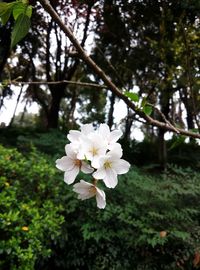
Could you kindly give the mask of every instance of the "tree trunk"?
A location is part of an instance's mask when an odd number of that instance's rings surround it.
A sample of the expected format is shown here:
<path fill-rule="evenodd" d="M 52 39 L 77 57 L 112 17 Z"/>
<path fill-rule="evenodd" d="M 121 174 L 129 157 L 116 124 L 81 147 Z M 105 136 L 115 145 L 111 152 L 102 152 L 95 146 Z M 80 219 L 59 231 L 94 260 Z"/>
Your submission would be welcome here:
<path fill-rule="evenodd" d="M 188 129 L 193 129 L 194 127 L 194 122 L 193 111 L 192 100 L 190 96 L 188 98 L 188 93 L 186 88 L 184 88 L 181 94 L 181 91 L 180 93 L 180 97 L 185 106 L 187 116 L 186 117 L 187 125 Z"/>
<path fill-rule="evenodd" d="M 51 89 L 51 91 L 52 97 L 50 106 L 49 111 L 47 117 L 47 128 L 58 128 L 59 120 L 59 115 L 60 105 L 63 95 L 63 88 L 62 88 L 55 87 Z"/>
<path fill-rule="evenodd" d="M 0 79 L 2 79 L 2 73 L 5 65 L 10 54 L 10 42 L 11 28 L 10 26 L 8 30 L 8 26 L 1 26 L 0 31 L 1 38 L 0 41 Z"/>
<path fill-rule="evenodd" d="M 159 128 L 158 131 L 158 159 L 161 169 L 164 170 L 166 169 L 167 161 L 167 153 L 166 142 L 164 138 L 165 132 L 167 132 L 163 129 Z M 170 91 L 166 88 L 161 94 L 160 104 L 161 106 L 161 111 L 167 119 L 169 118 L 170 104 L 169 105 L 171 95 Z M 160 116 L 160 120 L 163 121 L 165 120 Z"/>
<path fill-rule="evenodd" d="M 134 118 L 133 120 L 133 115 L 131 110 L 127 107 L 127 115 L 125 123 L 125 127 L 124 138 L 126 141 L 130 141 L 130 137 L 131 129 L 133 122 Z"/>
<path fill-rule="evenodd" d="M 160 166 L 160 167 L 163 171 L 166 167 L 167 163 L 167 155 L 166 142 L 164 138 L 165 132 L 165 130 L 161 129 L 159 129 L 158 134 L 158 159 Z"/>
<path fill-rule="evenodd" d="M 115 102 L 115 95 L 113 92 L 112 94 L 109 99 L 110 99 L 110 107 L 108 115 L 108 125 L 110 128 L 111 129 L 113 125 L 114 120 L 113 117 L 114 108 Z"/>

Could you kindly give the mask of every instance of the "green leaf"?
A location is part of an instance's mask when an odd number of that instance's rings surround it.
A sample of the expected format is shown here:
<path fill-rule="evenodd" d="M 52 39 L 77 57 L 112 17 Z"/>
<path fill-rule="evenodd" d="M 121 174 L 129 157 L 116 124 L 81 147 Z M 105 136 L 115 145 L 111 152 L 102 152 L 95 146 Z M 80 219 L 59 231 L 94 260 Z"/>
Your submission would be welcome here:
<path fill-rule="evenodd" d="M 141 105 L 142 108 L 145 107 L 146 103 L 146 98 L 145 96 L 142 100 Z"/>
<path fill-rule="evenodd" d="M 32 6 L 30 5 L 29 4 L 26 10 L 26 14 L 30 19 L 32 15 Z"/>
<path fill-rule="evenodd" d="M 16 21 L 17 19 L 20 14 L 24 14 L 28 16 L 30 18 L 31 18 L 32 12 L 32 6 L 29 5 L 28 7 L 28 5 L 21 2 L 20 2 L 16 4 L 13 9 L 13 16 Z"/>
<path fill-rule="evenodd" d="M 27 15 L 23 14 L 20 14 L 17 19 L 15 23 L 14 27 L 12 31 L 11 40 L 11 48 L 12 48 L 22 39 L 26 36 L 29 30 L 30 26 L 30 19 Z"/>
<path fill-rule="evenodd" d="M 1 15 L 1 20 L 3 25 L 5 25 L 9 19 L 12 11 L 12 9 L 8 9 L 4 12 L 5 13 Z"/>
<path fill-rule="evenodd" d="M 15 4 L 15 2 L 8 3 L 2 2 L 0 4 L 0 17 L 3 25 L 5 25 L 10 17 L 13 7 Z"/>
<path fill-rule="evenodd" d="M 137 102 L 139 102 L 139 98 L 138 94 L 126 91 L 125 94 L 125 96 L 129 97 L 132 101 Z"/>
<path fill-rule="evenodd" d="M 143 112 L 148 115 L 151 115 L 152 111 L 152 107 L 148 105 L 145 105 L 143 109 Z"/>

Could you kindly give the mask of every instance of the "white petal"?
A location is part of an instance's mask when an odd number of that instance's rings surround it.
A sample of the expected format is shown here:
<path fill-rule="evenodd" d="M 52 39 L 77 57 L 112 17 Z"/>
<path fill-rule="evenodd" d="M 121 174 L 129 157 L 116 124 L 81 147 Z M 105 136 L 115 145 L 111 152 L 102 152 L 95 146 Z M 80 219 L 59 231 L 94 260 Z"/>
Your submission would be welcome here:
<path fill-rule="evenodd" d="M 116 142 L 122 135 L 123 134 L 122 131 L 118 130 L 115 130 L 110 133 L 109 142 L 112 143 Z"/>
<path fill-rule="evenodd" d="M 81 171 L 87 174 L 92 173 L 94 170 L 90 165 L 83 161 L 82 162 Z"/>
<path fill-rule="evenodd" d="M 81 180 L 80 183 L 75 184 L 73 187 L 73 191 L 79 194 L 78 196 L 78 200 L 79 199 L 83 200 L 88 199 L 95 196 L 96 194 L 96 189 L 93 184 L 91 184 L 83 180 Z M 93 187 L 93 191 L 91 190 Z"/>
<path fill-rule="evenodd" d="M 130 164 L 126 161 L 122 159 L 117 159 L 119 160 L 114 160 L 112 163 L 113 168 L 116 172 L 118 174 L 123 174 L 127 173 L 130 168 Z"/>
<path fill-rule="evenodd" d="M 115 144 L 111 144 L 109 147 L 110 152 L 108 154 L 114 158 L 120 158 L 122 157 L 122 153 L 123 153 L 121 145 L 118 143 L 113 143 Z"/>
<path fill-rule="evenodd" d="M 100 165 L 99 160 L 99 156 L 94 156 L 91 162 L 92 167 L 96 169 L 99 168 Z"/>
<path fill-rule="evenodd" d="M 77 154 L 77 159 L 81 160 L 85 159 L 85 157 L 86 155 L 84 150 L 82 149 L 81 148 Z"/>
<path fill-rule="evenodd" d="M 78 199 L 85 200 L 91 198 L 95 196 L 95 194 L 91 193 L 87 192 L 89 193 L 80 194 L 78 195 Z"/>
<path fill-rule="evenodd" d="M 88 135 L 90 133 L 94 132 L 94 129 L 92 124 L 86 124 L 81 127 L 81 131 L 84 135 Z"/>
<path fill-rule="evenodd" d="M 80 182 L 73 185 L 73 190 L 77 193 L 82 193 L 82 194 L 86 192 L 87 189 L 88 191 L 90 187 L 91 189 L 92 185 L 93 187 L 94 185 L 87 182 L 83 180 L 80 180 Z"/>
<path fill-rule="evenodd" d="M 67 138 L 72 142 L 77 142 L 79 139 L 81 135 L 81 132 L 76 130 L 70 130 L 69 135 L 68 133 Z"/>
<path fill-rule="evenodd" d="M 72 184 L 75 180 L 75 179 L 79 172 L 79 168 L 78 166 L 74 166 L 74 168 L 72 170 L 68 171 L 66 171 L 64 175 L 64 179 L 65 183 L 70 184 Z"/>
<path fill-rule="evenodd" d="M 117 174 L 114 170 L 110 169 L 106 169 L 106 174 L 104 178 L 103 179 L 103 180 L 105 184 L 108 188 L 114 188 L 117 184 L 118 183 Z"/>
<path fill-rule="evenodd" d="M 72 170 L 74 166 L 74 161 L 68 157 L 66 156 L 62 157 L 61 159 L 57 159 L 56 162 L 56 167 L 61 170 L 64 171 Z"/>
<path fill-rule="evenodd" d="M 106 201 L 105 192 L 101 190 L 98 188 L 96 188 L 97 192 L 96 195 L 97 207 L 101 209 L 104 209 L 106 205 Z"/>
<path fill-rule="evenodd" d="M 108 125 L 106 124 L 100 124 L 99 131 L 99 132 L 104 139 L 108 139 L 110 135 L 110 129 Z"/>
<path fill-rule="evenodd" d="M 93 173 L 93 177 L 96 179 L 105 179 L 103 178 L 107 175 L 106 174 L 104 167 L 99 168 L 96 172 Z"/>
<path fill-rule="evenodd" d="M 72 143 L 65 145 L 65 149 L 66 155 L 72 159 L 76 159 L 76 154 L 77 156 L 76 151 L 76 146 Z"/>

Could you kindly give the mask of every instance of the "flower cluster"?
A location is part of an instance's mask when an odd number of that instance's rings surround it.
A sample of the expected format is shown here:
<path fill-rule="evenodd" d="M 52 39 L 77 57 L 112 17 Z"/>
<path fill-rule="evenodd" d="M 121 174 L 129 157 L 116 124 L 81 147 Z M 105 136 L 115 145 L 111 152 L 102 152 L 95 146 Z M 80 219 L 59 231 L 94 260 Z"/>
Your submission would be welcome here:
<path fill-rule="evenodd" d="M 73 184 L 80 170 L 84 173 L 92 175 L 92 184 L 82 180 L 78 183 L 74 184 L 73 189 L 78 194 L 78 198 L 82 200 L 88 199 L 95 196 L 96 198 L 98 208 L 105 208 L 106 204 L 106 199 L 104 191 L 97 187 L 97 184 L 99 180 L 103 181 L 107 188 L 114 188 L 118 182 L 117 175 L 127 173 L 131 165 L 126 161 L 122 159 L 122 150 L 121 145 L 117 142 L 123 133 L 118 130 L 110 131 L 109 127 L 105 124 L 101 124 L 98 129 L 95 130 L 91 124 L 86 124 L 81 127 L 81 131 L 73 130 L 70 131 L 67 137 L 70 142 L 65 147 L 66 156 L 56 160 L 56 167 L 64 172 L 64 181 L 68 184 Z"/>

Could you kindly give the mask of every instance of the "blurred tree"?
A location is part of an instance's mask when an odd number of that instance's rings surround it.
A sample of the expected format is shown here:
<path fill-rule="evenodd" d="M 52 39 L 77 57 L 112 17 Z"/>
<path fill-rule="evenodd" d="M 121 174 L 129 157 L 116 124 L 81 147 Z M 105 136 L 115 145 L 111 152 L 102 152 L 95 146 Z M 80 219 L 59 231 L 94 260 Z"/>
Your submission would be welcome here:
<path fill-rule="evenodd" d="M 51 1 L 52 5 L 60 17 L 66 18 L 66 22 L 76 34 L 82 46 L 84 46 L 89 32 L 95 41 L 92 45 L 91 55 L 118 87 L 131 91 L 136 84 L 139 88 L 140 97 L 146 97 L 147 101 L 160 109 L 160 113 L 156 109 L 152 112 L 157 120 L 185 125 L 190 129 L 199 128 L 199 23 L 198 16 L 200 9 L 199 1 L 145 1 L 103 0 L 105 1 L 60 1 L 62 2 Z M 32 29 L 26 39 L 20 43 L 20 48 L 18 52 L 18 63 L 14 67 L 12 62 L 12 79 L 21 74 L 35 81 L 46 80 L 51 83 L 41 87 L 29 85 L 26 96 L 30 96 L 41 105 L 46 127 L 59 127 L 59 113 L 62 103 L 61 121 L 63 126 L 64 121 L 68 124 L 76 121 L 74 114 L 78 109 L 82 122 L 97 119 L 101 121 L 105 118 L 105 114 L 100 112 L 108 100 L 111 106 L 107 110 L 107 120 L 110 127 L 114 124 L 113 114 L 116 98 L 115 94 L 109 94 L 107 100 L 104 93 L 90 92 L 85 88 L 73 87 L 68 84 L 52 84 L 56 81 L 70 80 L 83 81 L 101 81 L 80 61 L 80 57 L 56 24 L 48 15 L 44 16 L 39 6 L 32 2 L 36 6 L 32 22 Z M 165 130 L 161 129 L 145 129 L 150 132 L 146 137 L 155 137 L 159 143 L 158 153 L 160 161 L 164 166 L 166 162 Z M 128 116 L 124 122 L 126 138 L 130 138 L 131 127 L 135 120 L 135 115 L 128 110 Z M 182 110 L 186 110 L 186 123 L 183 118 Z"/>
<path fill-rule="evenodd" d="M 200 11 L 200 5 L 199 1 L 135 1 L 105 0 L 102 16 L 98 23 L 96 43 L 97 41 L 98 46 L 95 52 L 94 56 L 103 69 L 109 73 L 113 81 L 118 85 L 126 89 L 133 90 L 134 85 L 139 86 L 139 92 L 140 96 L 146 96 L 149 103 L 159 108 L 161 113 L 154 109 L 154 117 L 161 121 L 168 121 L 174 124 L 183 125 L 185 123 L 189 129 L 199 128 L 199 70 L 198 66 L 199 62 L 199 24 L 198 15 Z M 150 135 L 156 137 L 158 141 L 158 152 L 160 163 L 165 168 L 167 158 L 166 142 L 164 138 L 165 130 L 161 129 L 146 129 L 146 132 L 151 132 Z M 129 126 L 125 120 L 126 138 L 131 137 L 126 134 L 131 132 L 130 124 L 135 121 L 133 113 L 129 118 Z M 108 60 L 103 62 L 99 50 L 104 51 L 104 56 Z M 186 110 L 186 123 L 184 121 L 182 111 Z M 116 72 L 113 72 L 110 65 L 114 66 Z M 111 62 L 108 66 L 107 61 Z"/>

